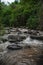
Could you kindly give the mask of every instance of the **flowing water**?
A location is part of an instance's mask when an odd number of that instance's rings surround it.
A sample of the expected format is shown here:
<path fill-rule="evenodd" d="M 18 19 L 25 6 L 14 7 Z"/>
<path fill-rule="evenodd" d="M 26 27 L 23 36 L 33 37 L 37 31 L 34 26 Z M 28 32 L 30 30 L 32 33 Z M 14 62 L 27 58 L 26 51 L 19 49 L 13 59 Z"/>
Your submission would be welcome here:
<path fill-rule="evenodd" d="M 30 45 L 38 45 L 43 44 L 43 41 L 38 40 L 34 39 L 32 39 L 29 37 L 27 37 L 26 40 L 23 41 L 23 43 Z"/>
<path fill-rule="evenodd" d="M 7 42 L 5 42 L 4 43 L 2 42 L 2 44 L 0 44 L 0 58 L 2 58 L 3 62 L 0 60 L 1 62 L 0 62 L 0 65 L 36 65 L 36 62 L 34 61 L 33 57 L 31 57 L 32 55 L 31 54 L 33 54 L 33 52 L 34 52 L 34 55 L 37 51 L 35 51 L 35 52 L 32 50 L 31 49 L 30 50 L 28 49 L 23 51 L 22 49 L 21 51 L 12 51 L 12 52 L 7 53 L 7 49 L 6 49 L 8 45 L 12 44 L 10 42 L 7 41 Z M 25 45 L 32 45 L 32 46 L 42 45 L 43 44 L 43 41 L 37 40 L 36 39 L 32 39 L 28 36 L 25 40 L 21 41 L 21 44 L 20 45 L 22 44 L 23 45 L 25 46 Z M 28 57 L 30 56 L 31 58 L 30 59 Z M 30 53 L 30 55 L 28 55 Z M 37 65 L 39 65 L 38 63 Z M 28 53 L 28 52 L 30 52 Z M 1 57 L 1 56 L 3 56 Z M 8 60 L 6 61 L 6 60 Z M 33 60 L 31 61 L 31 60 Z M 7 54 L 6 53 L 7 53 Z M 3 59 L 4 59 L 4 60 Z"/>
<path fill-rule="evenodd" d="M 42 45 L 43 43 L 43 41 L 38 40 L 34 39 L 32 39 L 29 37 L 28 36 L 25 40 L 21 41 L 21 44 L 19 45 L 34 45 L 34 46 L 38 45 Z M 6 50 L 7 46 L 11 44 L 11 43 L 7 41 L 7 42 L 0 44 L 0 52 Z"/>

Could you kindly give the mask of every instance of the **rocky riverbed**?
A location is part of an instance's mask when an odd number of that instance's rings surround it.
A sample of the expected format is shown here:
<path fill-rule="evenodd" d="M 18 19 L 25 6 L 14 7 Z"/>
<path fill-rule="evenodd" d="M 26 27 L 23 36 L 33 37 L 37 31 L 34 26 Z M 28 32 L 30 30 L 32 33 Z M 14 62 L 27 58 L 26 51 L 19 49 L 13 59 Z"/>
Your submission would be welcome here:
<path fill-rule="evenodd" d="M 10 51 L 10 50 L 4 54 L 2 55 L 0 59 L 0 65 L 39 65 L 40 64 L 41 65 L 43 63 L 43 52 L 42 52 L 37 48 L 34 47 L 33 48 L 26 48 L 21 50 Z M 38 64 L 38 62 L 40 63 Z M 42 57 L 42 58 L 41 57 Z M 40 61 L 40 62 L 39 61 Z"/>
<path fill-rule="evenodd" d="M 27 29 L 21 29 L 19 28 L 19 30 L 15 28 L 9 30 L 9 29 L 6 29 L 7 32 L 3 36 L 0 36 L 0 65 L 43 65 L 43 40 L 32 39 L 30 38 L 30 32 L 31 34 L 36 35 L 35 33 L 36 33 L 36 31 L 34 33 L 33 30 L 30 31 L 30 30 Z M 21 46 L 22 48 L 18 50 L 17 48 L 15 49 L 15 47 Z M 10 46 L 10 49 L 8 48 L 9 45 L 12 45 Z M 43 33 L 40 32 L 41 35 L 43 35 Z M 39 35 L 39 32 L 37 32 L 37 34 Z M 11 48 L 14 48 L 14 50 L 11 49 Z M 33 33 L 32 32 L 33 32 Z M 13 41 L 12 41 L 13 40 Z"/>

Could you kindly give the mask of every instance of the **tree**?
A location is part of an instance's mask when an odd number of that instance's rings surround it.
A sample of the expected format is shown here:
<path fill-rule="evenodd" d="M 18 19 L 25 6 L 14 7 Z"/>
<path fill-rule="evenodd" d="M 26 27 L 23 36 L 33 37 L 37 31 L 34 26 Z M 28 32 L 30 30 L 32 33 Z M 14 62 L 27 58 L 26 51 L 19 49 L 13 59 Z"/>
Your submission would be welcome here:
<path fill-rule="evenodd" d="M 39 26 L 42 31 L 43 29 L 43 0 L 41 0 L 41 7 L 40 18 L 40 22 Z"/>
<path fill-rule="evenodd" d="M 21 0 L 20 4 L 19 2 L 18 4 L 18 0 L 14 0 L 16 1 L 8 5 L 6 5 L 3 3 L 0 4 L 1 5 L 0 16 L 1 14 L 0 19 L 1 23 L 5 26 L 10 26 L 8 27 L 13 26 L 13 27 L 16 26 L 14 27 L 26 26 L 32 29 L 36 29 L 37 27 L 38 26 L 42 24 L 43 23 L 39 23 L 39 18 L 41 22 L 41 16 L 43 15 L 40 15 L 42 10 L 41 7 L 41 0 Z"/>

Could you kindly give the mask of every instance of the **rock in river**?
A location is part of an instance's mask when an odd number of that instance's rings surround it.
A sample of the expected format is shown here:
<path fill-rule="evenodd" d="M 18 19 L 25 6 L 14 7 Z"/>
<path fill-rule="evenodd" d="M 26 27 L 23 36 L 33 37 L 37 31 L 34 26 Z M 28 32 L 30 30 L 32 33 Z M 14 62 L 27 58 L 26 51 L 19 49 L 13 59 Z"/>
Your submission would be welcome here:
<path fill-rule="evenodd" d="M 22 49 L 22 46 L 17 45 L 13 44 L 14 45 L 8 45 L 7 48 L 11 50 L 17 50 Z"/>
<path fill-rule="evenodd" d="M 27 37 L 24 35 L 16 35 L 12 34 L 14 35 L 9 35 L 8 37 L 8 41 L 13 42 L 17 42 L 18 41 L 19 42 L 25 39 Z"/>

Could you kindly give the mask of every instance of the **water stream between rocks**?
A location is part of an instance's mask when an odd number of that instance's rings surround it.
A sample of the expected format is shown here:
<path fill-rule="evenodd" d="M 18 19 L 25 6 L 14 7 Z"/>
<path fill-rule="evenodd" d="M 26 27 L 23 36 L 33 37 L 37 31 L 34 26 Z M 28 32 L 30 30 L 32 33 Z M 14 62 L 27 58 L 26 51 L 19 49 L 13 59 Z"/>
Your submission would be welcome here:
<path fill-rule="evenodd" d="M 41 58 L 41 60 L 40 60 L 41 55 L 43 57 L 43 52 L 40 51 L 43 51 L 43 40 L 42 41 L 41 40 L 32 39 L 30 38 L 30 35 L 27 35 L 26 39 L 22 40 L 22 41 L 18 42 L 19 44 L 18 45 L 20 45 L 20 46 L 25 47 L 24 49 L 21 49 L 21 50 L 13 50 L 14 51 L 7 49 L 7 47 L 9 45 L 15 44 L 15 42 L 10 42 L 7 40 L 3 42 L 3 41 L 0 41 L 0 65 L 40 65 L 38 64 L 39 61 L 43 61 L 43 58 Z M 5 34 L 3 37 L 4 39 L 7 39 L 8 36 L 9 34 Z M 8 60 L 6 61 L 6 60 Z M 16 34 L 17 35 L 17 34 Z M 23 36 L 23 35 L 22 35 Z M 30 47 L 31 46 L 31 47 Z M 42 54 L 42 55 L 41 54 Z M 39 59 L 39 60 L 38 59 Z M 38 60 L 38 61 L 37 61 Z M 36 62 L 37 62 L 37 63 Z M 41 65 L 41 64 L 40 64 Z M 43 64 L 42 64 L 43 65 Z"/>

